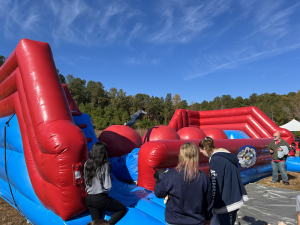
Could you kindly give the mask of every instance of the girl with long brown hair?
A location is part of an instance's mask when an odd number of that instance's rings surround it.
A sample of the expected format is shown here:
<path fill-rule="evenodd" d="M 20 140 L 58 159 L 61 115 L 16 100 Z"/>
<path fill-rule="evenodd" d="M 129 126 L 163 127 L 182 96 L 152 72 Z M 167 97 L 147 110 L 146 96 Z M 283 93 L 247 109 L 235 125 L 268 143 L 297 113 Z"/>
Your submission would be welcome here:
<path fill-rule="evenodd" d="M 212 197 L 210 185 L 207 177 L 205 173 L 199 170 L 199 154 L 197 146 L 191 142 L 187 142 L 181 145 L 178 163 L 177 167 L 168 171 L 162 178 L 160 182 L 155 185 L 155 195 L 159 198 L 164 198 L 168 195 L 169 199 L 167 203 L 166 202 L 165 217 L 166 222 L 171 225 L 190 224 L 200 225 L 208 223 L 212 216 L 211 209 L 212 211 Z"/>

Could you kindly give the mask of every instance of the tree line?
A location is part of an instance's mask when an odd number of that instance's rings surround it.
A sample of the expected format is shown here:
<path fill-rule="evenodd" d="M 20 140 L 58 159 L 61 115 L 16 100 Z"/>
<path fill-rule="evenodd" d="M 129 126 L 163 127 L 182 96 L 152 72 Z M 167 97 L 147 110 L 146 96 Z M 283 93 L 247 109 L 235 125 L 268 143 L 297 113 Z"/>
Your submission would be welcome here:
<path fill-rule="evenodd" d="M 188 105 L 187 101 L 182 99 L 178 93 L 173 96 L 169 93 L 164 97 L 150 96 L 146 94 L 139 93 L 135 95 L 128 95 L 121 89 L 112 88 L 107 91 L 101 82 L 89 81 L 70 75 L 64 76 L 57 71 L 61 82 L 67 85 L 75 101 L 78 105 L 81 111 L 90 115 L 96 130 L 102 130 L 111 125 L 121 125 L 130 120 L 131 115 L 141 107 L 145 107 L 147 112 L 154 115 L 152 119 L 145 119 L 136 123 L 132 128 L 149 128 L 153 126 L 161 124 L 168 125 L 176 109 L 187 109 L 199 111 L 214 110 L 252 106 L 256 106 L 262 110 L 265 114 L 279 126 L 284 124 L 293 119 L 300 120 L 300 90 L 297 92 L 290 92 L 287 94 L 281 95 L 274 93 L 266 93 L 259 95 L 254 93 L 248 98 L 243 98 L 240 96 L 234 98 L 230 95 L 224 95 L 215 97 L 212 101 L 192 102 Z M 4 63 L 5 57 L 0 55 L 0 66 Z M 294 132 L 299 137 L 300 133 Z"/>

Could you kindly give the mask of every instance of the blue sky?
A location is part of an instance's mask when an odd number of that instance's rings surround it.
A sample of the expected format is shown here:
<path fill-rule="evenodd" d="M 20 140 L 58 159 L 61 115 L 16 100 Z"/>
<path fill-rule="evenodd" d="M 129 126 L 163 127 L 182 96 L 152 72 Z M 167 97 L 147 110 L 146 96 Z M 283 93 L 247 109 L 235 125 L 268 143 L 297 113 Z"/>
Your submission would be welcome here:
<path fill-rule="evenodd" d="M 22 37 L 50 43 L 56 65 L 63 75 L 72 74 L 87 81 L 92 80 L 102 82 L 107 90 L 114 86 L 132 95 L 143 93 L 160 97 L 165 97 L 167 93 L 179 93 L 182 99 L 196 102 L 209 101 L 218 96 L 229 94 L 233 97 L 241 96 L 245 98 L 254 93 L 261 94 L 266 92 L 271 93 L 286 94 L 292 91 L 297 92 L 300 88 L 300 0 L 235 0 L 188 0 L 130 0 L 126 1 L 110 0 L 91 0 L 87 1 L 73 0 L 34 0 L 0 0 L 0 55 L 9 56 Z"/>

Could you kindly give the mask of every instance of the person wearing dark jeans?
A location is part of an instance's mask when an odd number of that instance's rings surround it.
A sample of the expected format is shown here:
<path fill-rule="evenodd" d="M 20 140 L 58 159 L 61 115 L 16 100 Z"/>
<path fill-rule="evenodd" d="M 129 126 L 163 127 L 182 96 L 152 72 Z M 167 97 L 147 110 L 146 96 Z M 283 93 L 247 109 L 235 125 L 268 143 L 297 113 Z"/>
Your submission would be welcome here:
<path fill-rule="evenodd" d="M 139 111 L 136 112 L 131 116 L 131 120 L 128 122 L 124 123 L 124 126 L 129 126 L 129 127 L 133 126 L 133 125 L 136 121 L 136 120 L 140 119 L 138 120 L 142 120 L 144 115 L 148 115 L 146 116 L 151 117 L 153 116 L 149 114 L 150 113 L 145 112 L 145 108 L 143 107 L 141 107 Z"/>
<path fill-rule="evenodd" d="M 84 177 L 85 189 L 87 193 L 87 196 L 85 200 L 85 203 L 89 210 L 93 221 L 97 220 L 102 219 L 102 210 L 108 211 L 115 212 L 111 217 L 108 223 L 111 225 L 115 224 L 124 217 L 127 211 L 125 205 L 109 196 L 108 195 L 112 186 L 110 172 L 111 174 L 111 164 L 109 163 L 107 151 L 107 145 L 102 142 L 96 142 L 93 146 L 89 153 L 89 157 L 84 166 Z"/>

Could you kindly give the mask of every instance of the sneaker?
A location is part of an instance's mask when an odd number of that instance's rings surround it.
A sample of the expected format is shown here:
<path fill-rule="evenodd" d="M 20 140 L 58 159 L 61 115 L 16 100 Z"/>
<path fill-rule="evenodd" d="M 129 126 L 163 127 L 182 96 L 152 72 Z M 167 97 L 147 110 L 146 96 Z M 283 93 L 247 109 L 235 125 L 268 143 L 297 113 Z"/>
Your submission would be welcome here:
<path fill-rule="evenodd" d="M 289 182 L 283 182 L 285 186 L 286 184 L 287 186 L 290 185 Z"/>
<path fill-rule="evenodd" d="M 270 183 L 278 183 L 278 181 L 270 181 Z"/>

